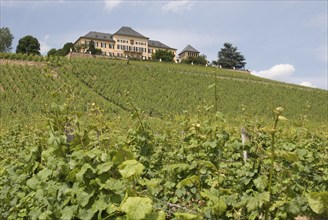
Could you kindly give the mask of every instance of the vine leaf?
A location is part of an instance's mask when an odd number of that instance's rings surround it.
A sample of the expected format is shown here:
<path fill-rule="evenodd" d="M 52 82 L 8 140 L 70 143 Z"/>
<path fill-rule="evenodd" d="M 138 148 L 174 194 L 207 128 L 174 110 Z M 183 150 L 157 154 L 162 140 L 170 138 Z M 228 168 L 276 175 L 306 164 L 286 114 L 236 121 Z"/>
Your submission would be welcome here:
<path fill-rule="evenodd" d="M 78 205 L 74 205 L 72 206 L 67 206 L 62 210 L 62 214 L 61 219 L 72 219 L 75 215 L 78 208 Z M 41 217 L 40 218 L 41 220 Z"/>
<path fill-rule="evenodd" d="M 200 183 L 200 177 L 196 175 L 194 175 L 189 177 L 188 177 L 181 181 L 177 184 L 177 188 L 181 188 L 185 186 L 192 186 Z"/>
<path fill-rule="evenodd" d="M 127 215 L 128 219 L 138 220 L 143 219 L 149 214 L 152 212 L 152 201 L 150 198 L 134 197 L 129 197 L 122 203 L 121 208 Z"/>
<path fill-rule="evenodd" d="M 124 162 L 119 166 L 119 171 L 121 174 L 123 178 L 128 178 L 132 176 L 137 176 L 141 175 L 144 168 L 144 166 L 139 162 L 135 160 L 128 160 Z"/>
<path fill-rule="evenodd" d="M 92 169 L 91 165 L 86 163 L 86 164 L 83 165 L 80 171 L 76 173 L 76 179 L 78 182 L 82 182 L 84 181 L 83 178 L 84 174 L 90 169 L 93 173 L 93 167 Z"/>
<path fill-rule="evenodd" d="M 253 181 L 253 182 L 257 189 L 261 190 L 259 191 L 264 191 L 264 190 L 266 187 L 268 182 L 268 178 L 265 176 L 262 175 L 260 176 Z"/>
<path fill-rule="evenodd" d="M 328 213 L 328 192 L 326 191 L 322 192 L 313 192 L 307 195 L 307 197 L 309 205 L 314 212 L 318 214 L 323 214 L 324 212 Z"/>

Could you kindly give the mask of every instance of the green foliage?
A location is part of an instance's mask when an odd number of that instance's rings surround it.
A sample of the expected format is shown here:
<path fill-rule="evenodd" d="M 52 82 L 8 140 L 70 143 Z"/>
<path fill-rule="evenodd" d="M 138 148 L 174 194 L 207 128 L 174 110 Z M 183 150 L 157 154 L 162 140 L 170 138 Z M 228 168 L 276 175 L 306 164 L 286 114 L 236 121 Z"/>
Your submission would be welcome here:
<path fill-rule="evenodd" d="M 144 168 L 144 166 L 142 164 L 135 160 L 126 160 L 128 161 L 124 161 L 119 167 L 119 171 L 123 178 L 129 178 L 135 176 L 139 176 L 141 175 Z"/>
<path fill-rule="evenodd" d="M 70 51 L 74 49 L 74 44 L 70 42 L 66 43 L 63 47 L 63 48 L 57 50 L 54 48 L 52 48 L 52 49 L 48 51 L 47 56 L 66 56 Z"/>
<path fill-rule="evenodd" d="M 18 43 L 16 50 L 16 53 L 32 54 L 36 55 L 40 55 L 40 44 L 38 40 L 34 37 L 30 35 L 27 35 L 19 40 Z"/>
<path fill-rule="evenodd" d="M 55 56 L 57 53 L 57 49 L 53 48 L 48 51 L 47 56 Z"/>
<path fill-rule="evenodd" d="M 308 202 L 311 208 L 315 213 L 319 214 L 323 214 L 328 215 L 328 193 L 327 191 L 325 192 L 313 192 L 308 194 L 307 196 Z"/>
<path fill-rule="evenodd" d="M 12 48 L 12 42 L 14 38 L 8 27 L 1 27 L 0 30 L 0 52 L 9 52 Z"/>
<path fill-rule="evenodd" d="M 130 66 L 123 61 L 103 59 L 73 59 L 69 61 L 61 57 L 43 57 L 24 54 L 0 53 L 0 57 L 8 60 L 37 61 L 33 67 L 13 64 L 1 64 L 0 73 L 1 124 L 0 137 L 0 219 L 178 219 L 257 219 L 266 215 L 272 219 L 293 219 L 299 215 L 323 219 L 327 214 L 327 133 L 319 122 L 327 120 L 326 91 L 299 87 L 267 80 L 236 72 L 196 66 L 132 61 Z M 247 131 L 248 139 L 245 143 L 240 137 L 240 125 Z M 247 161 L 242 157 L 245 150 L 248 154 Z M 274 106 L 284 106 L 284 118 L 281 109 Z M 214 96 L 218 106 L 214 112 Z M 268 126 L 273 117 L 274 126 Z M 66 103 L 61 105 L 52 103 Z"/>
<path fill-rule="evenodd" d="M 230 43 L 224 43 L 224 48 L 220 48 L 222 49 L 218 52 L 218 58 L 217 65 L 219 65 L 223 67 L 224 68 L 232 69 L 233 68 L 239 69 L 244 68 L 246 64 L 244 56 L 239 52 L 237 51 L 237 47 L 232 46 L 232 44 Z"/>
<path fill-rule="evenodd" d="M 145 219 L 146 215 L 150 214 L 152 211 L 152 200 L 148 198 L 136 197 L 129 197 L 122 203 L 121 207 L 122 211 L 123 211 L 128 214 L 127 215 L 128 219 L 135 220 L 140 220 Z"/>
<path fill-rule="evenodd" d="M 275 163 L 272 171 L 272 129 L 250 121 L 246 128 L 251 138 L 247 144 L 249 156 L 245 164 L 241 153 L 243 149 L 239 133 L 230 128 L 230 124 L 220 113 L 208 118 L 209 109 L 201 110 L 195 115 L 184 114 L 171 120 L 173 126 L 167 125 L 155 133 L 148 126 L 148 121 L 140 111 L 133 115 L 137 125 L 130 124 L 128 133 L 124 130 L 117 132 L 119 128 L 110 122 L 98 107 L 94 105 L 84 112 L 85 118 L 80 117 L 81 113 L 76 110 L 74 100 L 70 99 L 68 104 L 60 105 L 52 104 L 47 114 L 48 125 L 37 129 L 18 126 L 0 133 L 0 208 L 1 218 L 8 219 L 26 218 L 31 219 L 95 219 L 241 219 L 256 219 L 264 215 L 266 204 L 269 204 L 269 217 L 292 219 L 299 215 L 322 217 L 326 215 L 328 169 L 326 165 L 327 157 L 327 139 L 305 132 L 290 133 L 275 126 L 275 152 L 279 151 L 274 158 Z M 271 180 L 267 180 L 270 173 L 274 173 Z"/>
<path fill-rule="evenodd" d="M 95 46 L 94 41 L 91 40 L 88 46 L 90 47 L 88 48 L 87 52 L 90 52 L 92 54 L 96 54 L 96 50 Z"/>
<path fill-rule="evenodd" d="M 175 56 L 173 52 L 168 50 L 155 50 L 157 51 L 153 54 L 152 59 L 157 60 L 161 60 L 165 62 L 173 62 L 174 56 Z"/>
<path fill-rule="evenodd" d="M 102 54 L 102 50 L 98 48 L 95 48 L 95 46 L 94 41 L 91 40 L 88 46 L 88 48 L 87 52 L 88 52 L 94 55 L 100 55 Z"/>
<path fill-rule="evenodd" d="M 74 94 L 76 99 L 82 98 L 76 108 L 80 110 L 87 109 L 90 103 L 96 103 L 107 113 L 114 113 L 131 112 L 130 99 L 146 114 L 153 117 L 165 117 L 169 115 L 181 114 L 184 110 L 193 114 L 199 110 L 194 106 L 205 105 L 209 106 L 214 105 L 212 112 L 219 111 L 234 123 L 242 124 L 244 116 L 255 116 L 258 121 L 265 121 L 272 118 L 271 110 L 277 106 L 284 106 L 286 110 L 284 114 L 289 120 L 285 124 L 289 126 L 296 126 L 296 129 L 306 126 L 323 134 L 326 133 L 325 123 L 328 119 L 326 101 L 328 93 L 323 90 L 306 88 L 264 79 L 235 71 L 205 67 L 164 63 L 138 62 L 130 61 L 131 65 L 126 65 L 126 61 L 95 59 L 72 59 L 69 63 L 66 59 L 59 57 L 52 57 L 30 56 L 23 54 L 0 53 L 1 59 L 20 60 L 47 61 L 41 66 L 1 65 L 0 71 L 2 91 L 0 96 L 4 103 L 0 109 L 4 121 L 24 118 L 29 119 L 25 114 L 30 116 L 34 114 L 41 115 L 44 104 L 50 105 L 54 98 L 64 101 L 69 92 Z M 60 94 L 53 98 L 52 93 L 57 94 L 59 90 Z M 208 85 L 215 85 L 210 89 Z M 266 100 L 272 100 L 269 104 Z"/>
<path fill-rule="evenodd" d="M 196 65 L 200 65 L 205 66 L 207 63 L 208 65 L 208 62 L 205 55 L 199 55 L 201 56 L 193 57 L 190 56 L 184 59 L 183 58 L 181 62 L 183 63 Z"/>

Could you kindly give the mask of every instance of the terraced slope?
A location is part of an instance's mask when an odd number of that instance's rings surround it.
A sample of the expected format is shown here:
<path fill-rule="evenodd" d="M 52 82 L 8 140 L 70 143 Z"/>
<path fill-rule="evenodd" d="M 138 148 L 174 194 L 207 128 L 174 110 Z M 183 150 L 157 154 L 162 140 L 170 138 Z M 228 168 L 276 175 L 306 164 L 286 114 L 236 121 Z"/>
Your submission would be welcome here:
<path fill-rule="evenodd" d="M 164 117 L 182 113 L 183 111 L 196 112 L 200 106 L 214 106 L 213 111 L 217 110 L 229 117 L 234 118 L 247 115 L 256 118 L 271 118 L 271 110 L 278 106 L 284 107 L 286 116 L 290 119 L 297 121 L 306 116 L 311 122 L 320 123 L 328 121 L 327 91 L 288 84 L 256 77 L 246 73 L 215 68 L 162 63 L 144 62 L 130 62 L 130 66 L 121 60 L 93 59 L 74 59 L 69 62 L 64 60 L 58 65 L 48 65 L 44 62 L 40 65 L 25 66 L 12 63 L 1 64 L 0 77 L 0 97 L 3 104 L 0 111 L 2 118 L 32 115 L 42 113 L 44 105 L 49 105 L 55 101 L 63 102 L 63 100 L 73 96 L 77 101 L 74 106 L 83 111 L 91 103 L 97 103 L 108 113 L 119 113 L 132 111 L 131 103 L 151 116 Z"/>
<path fill-rule="evenodd" d="M 290 118 L 299 119 L 300 115 L 307 115 L 307 117 L 318 122 L 327 120 L 327 104 L 328 92 L 320 89 L 314 89 L 268 80 L 243 73 L 220 69 L 171 64 L 164 64 L 144 62 L 134 62 L 130 65 L 126 65 L 125 61 L 81 60 L 77 60 L 72 63 L 74 67 L 73 73 L 84 83 L 98 93 L 126 109 L 129 109 L 129 100 L 133 101 L 135 105 L 139 107 L 147 113 L 151 115 L 156 115 L 160 116 L 170 114 L 178 114 L 185 110 L 192 112 L 196 112 L 198 106 L 217 106 L 217 110 L 225 114 L 233 117 L 245 114 L 251 115 L 255 117 L 271 117 L 271 110 L 278 106 L 283 106 L 286 110 L 286 115 Z"/>

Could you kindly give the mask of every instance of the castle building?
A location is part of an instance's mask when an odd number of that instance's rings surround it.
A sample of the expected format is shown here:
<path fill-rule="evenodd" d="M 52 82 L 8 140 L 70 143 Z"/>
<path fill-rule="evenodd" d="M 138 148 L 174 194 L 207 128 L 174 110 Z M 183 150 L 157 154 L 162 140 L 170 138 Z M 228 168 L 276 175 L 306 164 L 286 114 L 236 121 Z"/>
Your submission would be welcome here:
<path fill-rule="evenodd" d="M 198 57 L 200 52 L 190 45 L 187 45 L 179 54 L 179 56 L 180 60 L 185 59 L 189 57 Z"/>
<path fill-rule="evenodd" d="M 78 51 L 78 52 L 85 53 L 87 49 L 90 42 L 93 41 L 96 49 L 101 49 L 104 55 L 119 57 L 125 57 L 127 56 L 142 59 L 151 59 L 153 54 L 158 50 L 167 50 L 173 52 L 176 57 L 176 49 L 172 48 L 166 45 L 159 41 L 151 40 L 147 37 L 141 34 L 129 27 L 122 26 L 118 31 L 113 34 L 92 31 L 83 36 L 79 37 L 74 44 Z M 173 59 L 176 60 L 176 58 Z"/>

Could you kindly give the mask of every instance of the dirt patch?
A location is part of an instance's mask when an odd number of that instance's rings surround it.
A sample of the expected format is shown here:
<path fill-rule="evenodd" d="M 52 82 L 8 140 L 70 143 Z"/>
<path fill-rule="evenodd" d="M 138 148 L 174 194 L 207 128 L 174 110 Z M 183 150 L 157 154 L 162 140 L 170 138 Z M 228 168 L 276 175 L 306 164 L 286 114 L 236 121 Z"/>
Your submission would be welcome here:
<path fill-rule="evenodd" d="M 297 220 L 310 220 L 310 218 L 303 216 L 298 216 L 294 219 Z"/>
<path fill-rule="evenodd" d="M 46 63 L 32 61 L 18 60 L 12 60 L 0 59 L 0 65 L 3 64 L 13 64 L 17 65 L 32 66 L 36 66 L 41 67 L 46 66 Z"/>

